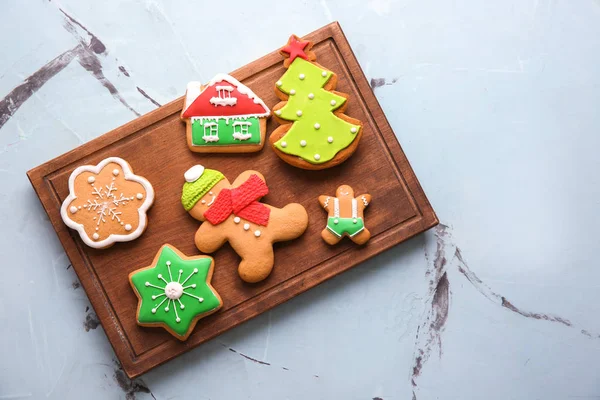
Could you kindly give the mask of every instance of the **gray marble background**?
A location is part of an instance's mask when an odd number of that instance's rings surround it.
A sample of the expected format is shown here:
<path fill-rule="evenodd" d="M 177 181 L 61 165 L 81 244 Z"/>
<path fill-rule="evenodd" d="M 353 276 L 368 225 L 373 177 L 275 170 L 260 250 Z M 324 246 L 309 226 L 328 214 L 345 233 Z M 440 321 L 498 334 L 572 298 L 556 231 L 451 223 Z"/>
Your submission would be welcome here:
<path fill-rule="evenodd" d="M 600 161 L 600 0 L 433 0 L 263 1 L 205 2 L 141 0 L 78 1 L 2 0 L 0 4 L 0 269 L 0 399 L 387 399 L 600 399 L 600 332 L 599 250 Z M 333 20 L 339 20 L 394 130 L 443 224 L 215 339 L 136 380 L 127 380 L 24 172 L 182 95 L 188 80 L 206 81 L 217 72 L 229 72 L 283 45 L 290 33 L 305 34 Z"/>

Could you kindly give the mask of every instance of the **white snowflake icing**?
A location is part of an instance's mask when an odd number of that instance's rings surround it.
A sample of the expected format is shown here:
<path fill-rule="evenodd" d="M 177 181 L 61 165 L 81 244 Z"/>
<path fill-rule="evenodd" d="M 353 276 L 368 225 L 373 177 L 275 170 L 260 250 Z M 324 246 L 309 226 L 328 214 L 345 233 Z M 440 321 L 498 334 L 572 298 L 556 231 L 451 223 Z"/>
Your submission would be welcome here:
<path fill-rule="evenodd" d="M 118 207 L 126 207 L 136 196 L 127 197 L 121 192 L 119 197 L 114 196 L 118 189 L 112 181 L 110 185 L 106 185 L 102 188 L 94 186 L 91 194 L 93 198 L 88 199 L 82 208 L 87 210 L 89 212 L 93 212 L 97 214 L 96 221 L 97 231 L 100 224 L 106 223 L 107 218 L 120 224 L 123 225 L 124 223 L 121 219 L 122 212 L 117 211 Z"/>

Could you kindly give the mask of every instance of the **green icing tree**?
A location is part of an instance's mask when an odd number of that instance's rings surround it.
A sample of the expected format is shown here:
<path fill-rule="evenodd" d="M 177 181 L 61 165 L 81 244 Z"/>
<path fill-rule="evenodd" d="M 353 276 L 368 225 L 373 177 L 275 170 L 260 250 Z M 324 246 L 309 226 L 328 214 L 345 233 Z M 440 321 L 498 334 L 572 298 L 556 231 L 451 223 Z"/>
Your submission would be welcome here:
<path fill-rule="evenodd" d="M 281 119 L 293 121 L 292 126 L 283 137 L 274 144 L 277 149 L 284 153 L 300 157 L 311 164 L 322 164 L 334 158 L 337 153 L 350 145 L 356 139 L 361 126 L 349 123 L 333 113 L 345 103 L 346 98 L 323 89 L 334 73 L 297 56 L 289 66 L 286 72 L 276 84 L 277 89 L 289 96 L 286 104 L 275 112 Z"/>

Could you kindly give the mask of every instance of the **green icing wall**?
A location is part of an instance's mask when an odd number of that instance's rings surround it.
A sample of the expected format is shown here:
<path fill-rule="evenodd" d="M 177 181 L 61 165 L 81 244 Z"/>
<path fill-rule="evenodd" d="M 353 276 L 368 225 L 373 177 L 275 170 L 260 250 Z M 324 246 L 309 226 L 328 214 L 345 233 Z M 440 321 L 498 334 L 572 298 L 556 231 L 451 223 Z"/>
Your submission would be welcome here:
<path fill-rule="evenodd" d="M 261 135 L 260 134 L 260 125 L 258 117 L 253 117 L 243 118 L 237 117 L 225 119 L 224 117 L 219 119 L 207 118 L 193 121 L 192 126 L 192 144 L 196 146 L 210 146 L 233 145 L 260 144 Z M 251 124 L 248 128 L 248 133 L 252 135 L 248 140 L 238 140 L 233 137 L 234 131 L 234 124 L 236 121 L 243 122 L 250 122 Z M 218 125 L 218 141 L 212 142 L 204 140 L 204 125 L 215 121 Z M 240 127 L 235 128 L 239 131 Z"/>

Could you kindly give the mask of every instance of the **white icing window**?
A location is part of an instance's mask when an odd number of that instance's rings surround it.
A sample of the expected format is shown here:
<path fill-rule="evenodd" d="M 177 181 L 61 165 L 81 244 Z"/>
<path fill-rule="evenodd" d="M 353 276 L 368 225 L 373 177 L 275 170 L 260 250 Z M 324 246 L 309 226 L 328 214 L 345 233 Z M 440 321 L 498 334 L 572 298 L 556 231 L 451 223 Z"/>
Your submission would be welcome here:
<path fill-rule="evenodd" d="M 251 122 L 243 121 L 237 121 L 232 124 L 233 130 L 233 138 L 239 140 L 246 140 L 250 139 L 252 135 L 249 131 L 249 127 L 251 126 Z"/>
<path fill-rule="evenodd" d="M 218 133 L 218 124 L 215 122 L 206 122 L 204 125 L 204 133 L 203 138 L 205 142 L 216 142 L 219 140 Z"/>
<path fill-rule="evenodd" d="M 218 97 L 213 97 L 210 99 L 210 103 L 216 106 L 234 106 L 237 102 L 237 98 L 231 97 L 231 93 L 234 89 L 234 86 L 224 85 L 219 85 L 215 87 Z"/>

